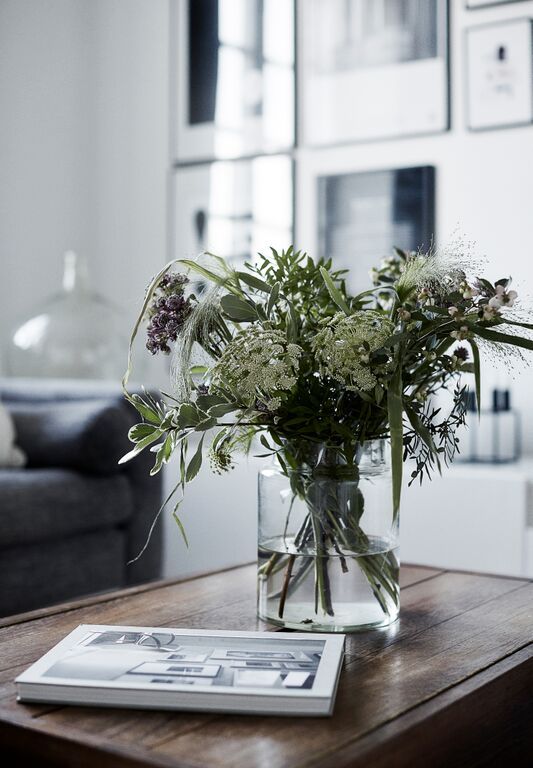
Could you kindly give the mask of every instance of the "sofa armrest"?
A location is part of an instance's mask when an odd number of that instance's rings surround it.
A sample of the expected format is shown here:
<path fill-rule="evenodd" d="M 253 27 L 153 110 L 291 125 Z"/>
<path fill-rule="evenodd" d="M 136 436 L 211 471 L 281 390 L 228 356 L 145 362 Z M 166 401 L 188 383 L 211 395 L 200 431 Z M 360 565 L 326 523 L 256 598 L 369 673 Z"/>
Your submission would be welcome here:
<path fill-rule="evenodd" d="M 106 400 L 82 400 L 57 403 L 5 403 L 14 421 L 18 444 L 26 454 L 29 467 L 58 467 L 75 469 L 82 472 L 103 475 L 117 474 L 120 470 L 118 460 L 131 448 L 127 433 L 133 421 L 119 402 Z"/>

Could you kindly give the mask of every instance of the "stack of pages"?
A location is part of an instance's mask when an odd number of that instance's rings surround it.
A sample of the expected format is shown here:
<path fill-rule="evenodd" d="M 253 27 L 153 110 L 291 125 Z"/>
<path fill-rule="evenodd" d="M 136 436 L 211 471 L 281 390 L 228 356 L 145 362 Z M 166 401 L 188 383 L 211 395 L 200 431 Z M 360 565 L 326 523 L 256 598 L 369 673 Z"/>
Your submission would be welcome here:
<path fill-rule="evenodd" d="M 168 628 L 81 625 L 16 679 L 19 701 L 105 706 L 287 715 L 331 715 L 343 656 L 344 636 L 306 633 L 205 631 Z"/>

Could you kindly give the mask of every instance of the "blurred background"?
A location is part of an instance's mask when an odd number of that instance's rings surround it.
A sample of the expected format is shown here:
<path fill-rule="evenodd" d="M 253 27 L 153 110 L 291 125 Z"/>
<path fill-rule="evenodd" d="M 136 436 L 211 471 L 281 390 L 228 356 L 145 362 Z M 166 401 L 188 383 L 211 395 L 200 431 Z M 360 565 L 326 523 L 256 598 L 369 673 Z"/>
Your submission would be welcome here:
<path fill-rule="evenodd" d="M 293 244 L 315 256 L 331 256 L 337 266 L 351 268 L 353 289 L 369 286 L 368 271 L 397 246 L 407 249 L 454 246 L 487 258 L 486 275 L 494 280 L 512 275 L 520 297 L 526 303 L 533 286 L 533 64 L 532 41 L 533 0 L 300 0 L 0 0 L 0 335 L 0 391 L 9 412 L 22 399 L 31 403 L 34 428 L 48 434 L 65 417 L 45 421 L 60 401 L 100 399 L 114 392 L 126 365 L 127 339 L 150 277 L 173 257 L 193 257 L 206 248 L 239 264 L 257 252 Z M 533 575 L 533 413 L 530 368 L 502 361 L 483 365 L 485 419 L 481 428 L 471 417 L 461 461 L 433 485 L 406 489 L 402 511 L 402 560 L 423 564 L 516 575 Z M 155 577 L 159 557 L 164 575 L 187 575 L 256 558 L 256 477 L 259 460 L 245 459 L 229 477 L 211 476 L 208 466 L 189 489 L 181 512 L 191 545 L 186 549 L 170 516 L 163 517 L 162 544 L 154 543 L 152 570 L 137 579 Z M 30 508 L 33 497 L 24 495 L 32 468 L 50 469 L 35 447 L 38 439 L 20 415 L 13 426 L 25 437 L 26 467 L 0 471 L 0 507 L 4 482 L 9 485 L 8 503 Z M 133 379 L 151 386 L 166 385 L 166 361 L 154 360 L 138 346 Z M 90 487 L 91 506 L 120 504 L 108 489 Z M 17 562 L 29 524 L 14 538 L 1 543 Z M 170 489 L 175 468 L 166 467 L 163 488 Z M 50 478 L 31 492 L 46 496 Z M 103 527 L 125 526 L 111 515 Z"/>

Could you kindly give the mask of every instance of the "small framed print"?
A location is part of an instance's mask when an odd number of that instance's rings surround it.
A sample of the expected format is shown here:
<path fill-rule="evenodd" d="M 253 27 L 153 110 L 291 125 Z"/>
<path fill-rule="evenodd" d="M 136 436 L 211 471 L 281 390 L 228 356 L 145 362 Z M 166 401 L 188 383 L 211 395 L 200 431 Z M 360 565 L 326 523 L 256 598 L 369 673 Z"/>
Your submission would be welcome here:
<path fill-rule="evenodd" d="M 210 251 L 226 259 L 235 266 L 240 266 L 259 251 L 264 252 L 271 246 L 277 249 L 287 248 L 293 241 L 293 162 L 288 155 L 276 155 L 236 161 L 221 161 L 177 168 L 174 179 L 174 204 L 173 227 L 174 253 L 176 258 L 195 258 L 204 251 Z"/>
<path fill-rule="evenodd" d="M 334 268 L 350 268 L 349 288 L 356 293 L 370 286 L 370 270 L 379 265 L 383 258 L 391 255 L 394 246 L 408 250 L 429 249 L 433 243 L 435 227 L 435 168 L 431 166 L 322 175 L 317 176 L 317 181 L 318 255 L 333 259 Z"/>
<path fill-rule="evenodd" d="M 174 160 L 178 163 L 243 157 L 262 153 L 287 151 L 294 143 L 294 0 L 176 0 L 172 5 L 173 55 L 174 82 L 173 109 Z"/>
<path fill-rule="evenodd" d="M 504 22 L 469 28 L 466 35 L 467 94 L 467 125 L 470 130 L 480 130 L 524 125 L 533 122 L 533 23 L 531 19 L 517 19 Z"/>
<path fill-rule="evenodd" d="M 300 143 L 309 146 L 322 146 L 444 131 L 449 129 L 448 0 L 300 0 L 298 17 L 299 25 L 299 59 L 298 76 Z"/>

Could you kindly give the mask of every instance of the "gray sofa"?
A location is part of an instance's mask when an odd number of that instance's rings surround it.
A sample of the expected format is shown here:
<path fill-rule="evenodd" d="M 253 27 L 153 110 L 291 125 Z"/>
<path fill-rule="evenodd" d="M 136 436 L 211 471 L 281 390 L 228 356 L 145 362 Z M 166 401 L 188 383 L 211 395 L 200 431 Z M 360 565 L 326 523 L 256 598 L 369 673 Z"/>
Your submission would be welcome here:
<path fill-rule="evenodd" d="M 134 409 L 123 399 L 119 389 L 96 383 L 2 379 L 0 383 L 0 398 L 14 418 L 18 442 L 28 457 L 27 466 L 21 469 L 0 469 L 0 616 L 18 613 L 83 595 L 153 580 L 160 576 L 162 540 L 159 526 L 153 533 L 149 547 L 137 562 L 127 565 L 143 546 L 162 497 L 160 476 L 148 477 L 154 454 L 142 455 L 120 467 L 117 460 L 132 447 L 127 437 L 128 428 L 138 420 Z"/>

